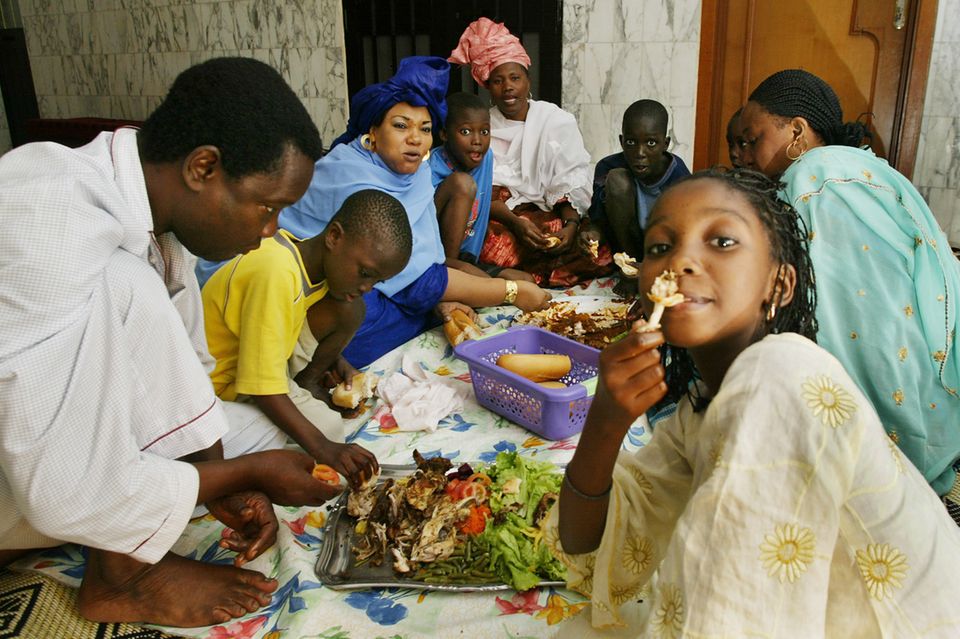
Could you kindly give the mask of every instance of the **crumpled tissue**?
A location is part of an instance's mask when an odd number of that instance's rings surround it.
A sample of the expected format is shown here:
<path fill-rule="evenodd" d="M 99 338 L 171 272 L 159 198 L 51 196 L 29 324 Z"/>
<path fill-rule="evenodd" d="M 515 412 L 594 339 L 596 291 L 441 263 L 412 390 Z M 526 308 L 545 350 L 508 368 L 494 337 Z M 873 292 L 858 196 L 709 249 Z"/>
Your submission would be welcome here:
<path fill-rule="evenodd" d="M 399 431 L 420 431 L 435 432 L 440 421 L 450 414 L 462 410 L 465 402 L 470 393 L 470 386 L 456 379 L 440 376 L 424 370 L 416 359 L 409 355 L 404 355 L 401 364 L 401 371 L 392 374 L 379 382 L 376 392 L 386 405 L 387 411 L 382 408 L 371 418 L 383 427 L 390 421 L 384 418 L 392 416 Z"/>

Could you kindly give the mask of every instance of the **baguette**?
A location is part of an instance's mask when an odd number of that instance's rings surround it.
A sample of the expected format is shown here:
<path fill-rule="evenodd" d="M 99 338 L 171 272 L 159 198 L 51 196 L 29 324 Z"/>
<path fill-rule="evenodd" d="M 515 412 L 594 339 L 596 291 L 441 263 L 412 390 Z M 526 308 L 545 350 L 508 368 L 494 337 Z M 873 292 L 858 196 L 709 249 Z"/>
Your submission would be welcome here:
<path fill-rule="evenodd" d="M 377 375 L 372 374 L 359 373 L 352 378 L 351 389 L 347 390 L 343 381 L 336 386 L 331 394 L 332 402 L 338 407 L 351 409 L 356 408 L 361 402 L 373 395 L 373 392 L 379 379 Z"/>
<path fill-rule="evenodd" d="M 496 363 L 499 366 L 535 382 L 540 382 L 557 380 L 567 374 L 571 368 L 571 361 L 568 355 L 540 354 L 504 354 L 499 356 Z"/>

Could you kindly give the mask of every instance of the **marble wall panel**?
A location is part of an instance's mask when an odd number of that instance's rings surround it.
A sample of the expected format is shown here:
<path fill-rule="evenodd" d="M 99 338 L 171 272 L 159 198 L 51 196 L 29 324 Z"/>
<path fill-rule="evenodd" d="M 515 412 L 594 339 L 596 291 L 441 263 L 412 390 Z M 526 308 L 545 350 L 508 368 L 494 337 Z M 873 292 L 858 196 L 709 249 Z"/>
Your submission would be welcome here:
<path fill-rule="evenodd" d="M 619 150 L 618 138 L 624 109 L 637 99 L 648 98 L 660 101 L 670 113 L 669 133 L 674 141 L 670 149 L 690 165 L 692 156 L 699 47 L 700 1 L 694 0 L 564 0 L 563 107 L 577 114 L 586 145 L 594 161 Z"/>
<path fill-rule="evenodd" d="M 921 128 L 921 135 L 913 181 L 927 201 L 953 246 L 960 246 L 960 0 L 940 0 Z"/>
<path fill-rule="evenodd" d="M 302 99 L 328 142 L 345 128 L 348 104 L 340 0 L 82 0 L 19 0 L 37 93 L 42 117 L 79 117 L 84 116 L 144 119 L 159 102 L 178 73 L 191 65 L 216 56 L 239 55 L 255 57 L 275 67 Z"/>

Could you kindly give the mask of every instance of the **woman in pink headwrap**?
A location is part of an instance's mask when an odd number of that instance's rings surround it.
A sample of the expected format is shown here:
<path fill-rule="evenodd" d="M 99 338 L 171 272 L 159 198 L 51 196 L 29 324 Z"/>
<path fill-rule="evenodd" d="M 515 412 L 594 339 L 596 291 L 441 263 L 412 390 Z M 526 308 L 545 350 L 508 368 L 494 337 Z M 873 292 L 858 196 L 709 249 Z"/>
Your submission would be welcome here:
<path fill-rule="evenodd" d="M 528 71 L 531 61 L 521 43 L 503 24 L 481 17 L 466 28 L 448 61 L 470 65 L 473 78 L 491 93 L 491 148 L 494 154 L 494 199 L 490 212 L 491 220 L 479 262 L 502 267 L 516 267 L 533 274 L 539 284 L 551 286 L 562 286 L 609 273 L 611 258 L 604 246 L 595 258 L 579 240 L 580 220 L 589 207 L 592 191 L 590 156 L 586 150 L 574 116 L 550 102 L 532 100 Z"/>

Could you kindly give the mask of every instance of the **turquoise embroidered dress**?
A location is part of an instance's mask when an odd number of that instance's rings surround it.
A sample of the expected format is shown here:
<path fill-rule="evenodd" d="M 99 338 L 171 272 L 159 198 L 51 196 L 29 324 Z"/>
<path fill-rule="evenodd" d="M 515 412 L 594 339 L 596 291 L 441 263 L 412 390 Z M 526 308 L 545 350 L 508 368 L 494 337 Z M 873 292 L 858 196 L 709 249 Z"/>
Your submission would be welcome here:
<path fill-rule="evenodd" d="M 782 197 L 795 207 L 806 224 L 811 238 L 810 249 L 817 280 L 819 343 L 839 359 L 874 405 L 888 434 L 914 463 L 939 495 L 948 492 L 956 477 L 951 465 L 960 457 L 960 363 L 953 343 L 957 325 L 956 306 L 960 289 L 958 263 L 928 206 L 910 182 L 869 150 L 841 146 L 827 146 L 809 150 L 784 172 Z"/>

